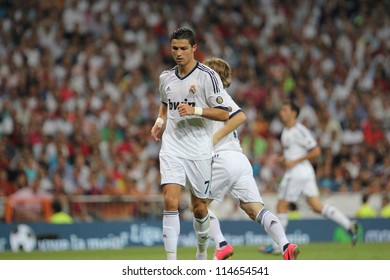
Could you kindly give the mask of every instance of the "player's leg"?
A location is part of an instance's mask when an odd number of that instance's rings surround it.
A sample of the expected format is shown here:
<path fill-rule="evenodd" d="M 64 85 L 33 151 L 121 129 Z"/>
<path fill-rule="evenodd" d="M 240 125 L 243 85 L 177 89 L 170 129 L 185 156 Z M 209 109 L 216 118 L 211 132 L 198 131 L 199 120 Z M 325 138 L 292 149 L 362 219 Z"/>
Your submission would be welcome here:
<path fill-rule="evenodd" d="M 289 219 L 288 212 L 289 214 L 289 201 L 283 199 L 279 199 L 276 206 L 277 216 L 280 221 L 285 232 L 286 230 L 288 225 Z"/>
<path fill-rule="evenodd" d="M 193 224 L 197 239 L 197 248 L 196 259 L 207 259 L 207 251 L 209 239 L 210 219 L 208 212 L 207 201 L 209 195 L 211 183 L 211 158 L 206 160 L 200 160 L 186 161 L 185 166 L 187 177 L 187 181 L 186 186 L 191 190 L 191 200 L 192 210 L 194 215 Z"/>
<path fill-rule="evenodd" d="M 230 244 L 228 244 L 221 230 L 220 224 L 218 219 L 216 215 L 208 208 L 208 212 L 210 219 L 210 225 L 209 236 L 213 241 L 215 245 L 216 249 L 216 251 L 214 257 L 215 260 L 224 260 L 232 256 L 234 252 L 234 250 Z M 208 207 L 212 201 L 212 200 L 208 199 L 207 202 Z M 194 229 L 195 227 L 195 222 L 194 224 Z M 195 216 L 194 219 L 195 221 Z"/>
<path fill-rule="evenodd" d="M 313 211 L 338 224 L 348 231 L 351 236 L 352 240 L 352 245 L 356 245 L 358 234 L 357 236 L 358 230 L 358 224 L 354 222 L 350 219 L 343 213 L 339 209 L 332 205 L 328 204 L 323 204 L 320 200 L 318 196 L 314 196 L 309 198 L 308 196 L 307 201 L 313 210 Z"/>
<path fill-rule="evenodd" d="M 208 202 L 209 204 L 214 200 L 223 203 L 225 195 L 231 187 L 231 181 L 238 176 L 237 173 L 240 174 L 239 170 L 236 174 L 237 168 L 240 164 L 234 156 L 238 152 L 225 151 L 221 151 L 214 158 L 212 169 L 212 184 Z M 215 249 L 214 259 L 219 260 L 224 260 L 230 258 L 234 253 L 234 249 L 226 240 L 221 230 L 220 224 L 216 215 L 209 209 L 210 221 L 210 238 L 214 241 Z"/>
<path fill-rule="evenodd" d="M 210 222 L 210 218 L 208 212 L 206 199 L 202 199 L 197 197 L 192 194 L 191 199 L 194 216 L 193 222 L 193 226 L 197 237 L 197 250 L 196 259 L 207 259 L 207 251 L 209 239 Z"/>
<path fill-rule="evenodd" d="M 241 202 L 240 206 L 248 215 L 251 219 L 257 222 L 262 225 L 267 233 L 274 241 L 277 245 L 279 250 L 285 255 L 289 257 L 284 259 L 296 259 L 299 252 L 297 245 L 291 244 L 288 240 L 284 229 L 278 217 L 271 212 L 267 209 L 260 203 L 247 203 Z M 292 251 L 287 254 L 290 249 Z"/>
<path fill-rule="evenodd" d="M 289 219 L 288 215 L 289 211 L 290 202 L 297 202 L 305 187 L 305 180 L 300 179 L 296 179 L 288 176 L 284 176 L 280 184 L 278 194 L 278 200 L 276 208 L 277 215 L 285 231 L 286 231 L 288 225 Z"/>
<path fill-rule="evenodd" d="M 280 184 L 278 194 L 278 201 L 276 207 L 277 216 L 285 232 L 286 232 L 288 226 L 289 220 L 288 211 L 289 213 L 289 206 L 290 202 L 295 202 L 298 200 L 304 186 L 300 180 L 295 179 L 288 176 L 284 176 Z M 259 249 L 260 252 L 267 253 L 272 253 L 276 254 L 281 253 L 279 246 L 275 241 L 274 243 L 267 246 L 261 247 Z"/>
<path fill-rule="evenodd" d="M 298 247 L 294 244 L 290 244 L 286 236 L 285 231 L 278 217 L 265 208 L 255 180 L 251 169 L 248 162 L 248 167 L 241 171 L 241 176 L 236 180 L 231 189 L 230 194 L 251 219 L 262 225 L 267 233 L 277 245 L 280 252 L 290 252 L 287 259 L 295 259 L 295 258 L 299 252 Z"/>
<path fill-rule="evenodd" d="M 177 247 L 178 237 L 180 233 L 179 206 L 179 200 L 182 186 L 184 186 L 186 181 L 185 171 L 183 164 L 182 159 L 165 154 L 160 154 L 161 183 L 163 190 L 164 203 L 163 220 L 163 226 L 162 230 L 164 247 L 167 255 L 167 260 L 173 260 L 177 259 Z"/>
<path fill-rule="evenodd" d="M 356 244 L 358 236 L 358 224 L 350 219 L 343 213 L 338 209 L 332 205 L 328 204 L 324 204 L 320 201 L 319 196 L 319 192 L 317 183 L 315 178 L 310 178 L 305 182 L 303 194 L 305 195 L 307 202 L 311 207 L 313 211 L 338 224 L 342 226 L 346 230 L 348 231 L 351 236 L 352 243 L 353 247 Z"/>
<path fill-rule="evenodd" d="M 176 184 L 167 184 L 163 186 L 164 203 L 163 220 L 163 238 L 164 246 L 167 256 L 167 260 L 177 260 L 177 249 L 178 237 L 180 233 L 180 224 L 178 208 L 181 186 Z"/>
<path fill-rule="evenodd" d="M 233 255 L 234 251 L 233 247 L 229 244 L 227 242 L 221 230 L 219 221 L 216 215 L 209 209 L 208 208 L 208 212 L 210 217 L 210 230 L 209 235 L 210 237 L 214 242 L 216 249 L 216 251 L 214 257 L 215 260 L 224 260 L 229 258 Z"/>
<path fill-rule="evenodd" d="M 221 230 L 220 224 L 218 219 L 216 215 L 208 207 L 208 211 L 210 218 L 210 237 L 214 242 L 217 249 L 219 249 L 224 245 L 226 245 L 226 240 Z M 223 243 L 222 245 L 220 244 Z"/>
<path fill-rule="evenodd" d="M 289 220 L 288 213 L 288 209 L 287 205 L 290 203 L 282 199 L 279 199 L 276 206 L 277 211 L 276 215 L 284 232 L 286 232 Z M 279 242 L 278 244 L 274 239 L 274 242 L 271 244 L 265 246 L 261 246 L 259 249 L 260 252 L 268 254 L 280 254 L 284 251 L 280 248 Z"/>

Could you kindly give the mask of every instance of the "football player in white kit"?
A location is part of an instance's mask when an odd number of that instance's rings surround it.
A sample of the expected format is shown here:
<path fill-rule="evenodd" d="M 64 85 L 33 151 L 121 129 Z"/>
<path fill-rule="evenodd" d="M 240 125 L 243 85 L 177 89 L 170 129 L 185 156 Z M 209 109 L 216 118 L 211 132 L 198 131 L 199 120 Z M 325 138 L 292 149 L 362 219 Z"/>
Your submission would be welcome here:
<path fill-rule="evenodd" d="M 242 150 L 238 137 L 236 128 L 241 124 L 246 121 L 246 117 L 239 107 L 232 99 L 229 94 L 229 97 L 226 101 L 229 106 L 229 110 L 230 114 L 229 119 L 226 123 L 220 122 L 214 122 L 214 152 L 212 168 L 212 186 L 208 201 L 208 205 L 214 200 L 222 202 L 226 194 L 229 194 L 248 215 L 252 220 L 257 222 L 263 226 L 265 230 L 279 246 L 284 253 L 283 255 L 285 260 L 292 260 L 296 259 L 299 252 L 298 245 L 289 243 L 284 230 L 279 220 L 275 215 L 265 208 L 255 180 L 253 176 L 253 169 L 248 159 Z M 214 241 L 216 248 L 214 259 L 221 260 L 229 258 L 234 252 L 232 246 L 227 243 L 221 231 L 219 221 L 209 208 L 209 213 L 211 221 L 210 230 L 210 236 Z M 202 62 L 219 73 L 225 89 L 230 86 L 231 76 L 231 69 L 228 63 L 222 59 L 214 57 Z"/>
<path fill-rule="evenodd" d="M 161 101 L 158 118 L 151 130 L 151 135 L 158 142 L 162 132 L 162 143 L 159 158 L 160 162 L 161 184 L 163 188 L 164 203 L 163 220 L 163 241 L 168 260 L 177 259 L 177 245 L 180 232 L 180 224 L 178 211 L 181 188 L 186 187 L 191 191 L 191 205 L 194 215 L 194 228 L 197 238 L 197 250 L 196 259 L 207 259 L 208 238 L 210 221 L 208 212 L 206 199 L 208 198 L 211 181 L 211 167 L 213 147 L 212 141 L 214 121 L 226 121 L 229 115 L 228 108 L 224 104 L 224 94 L 222 82 L 217 74 L 211 69 L 195 60 L 194 56 L 197 46 L 193 32 L 187 28 L 180 28 L 171 34 L 170 40 L 172 56 L 177 65 L 171 69 L 162 72 L 159 78 L 159 89 Z"/>
<path fill-rule="evenodd" d="M 296 203 L 301 195 L 305 196 L 308 203 L 314 212 L 318 213 L 340 225 L 350 233 L 353 246 L 357 241 L 358 224 L 350 219 L 334 206 L 322 203 L 319 198 L 319 192 L 314 169 L 310 161 L 320 156 L 321 151 L 319 146 L 307 127 L 297 121 L 300 109 L 291 99 L 284 101 L 280 111 L 280 118 L 284 126 L 281 136 L 281 142 L 283 149 L 283 155 L 277 159 L 285 168 L 285 172 L 280 184 L 278 193 L 277 214 L 285 230 L 288 224 L 288 219 L 289 203 L 294 202 Z M 262 253 L 275 253 L 277 249 L 276 244 L 259 248 Z"/>

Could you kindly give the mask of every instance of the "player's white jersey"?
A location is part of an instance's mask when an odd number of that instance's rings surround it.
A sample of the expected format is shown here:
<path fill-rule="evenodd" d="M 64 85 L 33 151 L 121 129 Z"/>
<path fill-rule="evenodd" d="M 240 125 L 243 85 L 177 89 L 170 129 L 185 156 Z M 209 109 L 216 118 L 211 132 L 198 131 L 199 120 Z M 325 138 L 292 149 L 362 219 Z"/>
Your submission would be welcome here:
<path fill-rule="evenodd" d="M 283 129 L 281 137 L 281 141 L 283 148 L 284 158 L 288 161 L 297 159 L 302 157 L 307 154 L 307 152 L 316 147 L 317 143 L 307 127 L 298 122 L 296 122 L 292 127 Z M 287 170 L 285 175 L 288 176 L 300 177 L 315 176 L 314 170 L 312 165 L 308 159 L 299 163 L 293 167 Z"/>
<path fill-rule="evenodd" d="M 238 136 L 237 130 L 235 130 L 218 141 L 218 142 L 214 147 L 214 152 L 225 150 L 235 151 L 242 152 L 242 150 Z M 241 112 L 241 108 L 237 105 L 227 92 L 224 90 L 225 91 L 227 96 L 225 100 L 227 105 L 229 109 L 229 119 L 233 117 L 238 113 Z M 216 132 L 226 124 L 223 122 L 214 122 L 214 133 Z"/>
<path fill-rule="evenodd" d="M 180 103 L 187 103 L 192 106 L 207 108 L 222 108 L 227 109 L 225 102 L 227 95 L 223 90 L 223 85 L 218 74 L 210 68 L 198 62 L 196 66 L 191 73 L 184 77 L 180 77 L 177 73 L 177 66 L 160 74 L 159 88 L 161 101 L 167 105 L 167 118 L 166 127 L 162 137 L 162 144 L 160 152 L 174 155 L 183 158 L 197 160 L 211 158 L 212 154 L 212 149 L 213 121 L 199 116 L 180 116 L 177 108 Z"/>

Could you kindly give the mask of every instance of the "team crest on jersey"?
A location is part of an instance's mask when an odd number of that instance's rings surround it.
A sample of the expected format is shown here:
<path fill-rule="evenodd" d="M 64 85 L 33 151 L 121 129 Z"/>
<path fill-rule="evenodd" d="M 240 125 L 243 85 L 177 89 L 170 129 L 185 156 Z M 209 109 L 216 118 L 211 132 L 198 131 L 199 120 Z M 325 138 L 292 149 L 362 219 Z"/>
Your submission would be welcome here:
<path fill-rule="evenodd" d="M 218 104 L 222 104 L 223 102 L 223 98 L 220 96 L 219 95 L 216 99 L 216 101 Z"/>
<path fill-rule="evenodd" d="M 189 91 L 189 93 L 194 94 L 195 94 L 196 90 L 196 86 L 195 85 L 191 85 Z"/>

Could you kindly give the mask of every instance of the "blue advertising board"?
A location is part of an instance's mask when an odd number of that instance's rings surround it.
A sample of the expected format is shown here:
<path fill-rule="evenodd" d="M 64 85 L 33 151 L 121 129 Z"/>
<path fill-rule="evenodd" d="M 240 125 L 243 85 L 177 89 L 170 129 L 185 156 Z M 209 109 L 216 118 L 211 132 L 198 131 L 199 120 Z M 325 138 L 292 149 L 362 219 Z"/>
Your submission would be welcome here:
<path fill-rule="evenodd" d="M 50 251 L 69 250 L 120 249 L 132 246 L 162 246 L 162 236 L 161 221 L 138 220 L 129 222 L 104 222 L 61 224 L 34 223 L 28 224 L 0 224 L 0 251 L 12 250 L 16 251 L 20 250 L 29 251 L 33 250 Z M 289 222 L 287 233 L 288 238 L 292 243 L 305 244 L 312 242 L 349 242 L 349 236 L 346 231 L 331 221 L 320 219 L 308 220 L 294 220 Z M 264 230 L 262 226 L 257 223 L 249 221 L 221 221 L 221 227 L 228 242 L 234 245 L 252 245 L 269 244 L 271 240 Z M 359 236 L 360 242 L 390 242 L 390 219 L 379 219 L 359 219 L 360 229 Z M 179 246 L 191 247 L 196 245 L 196 239 L 191 221 L 181 221 L 181 233 L 179 239 Z"/>

